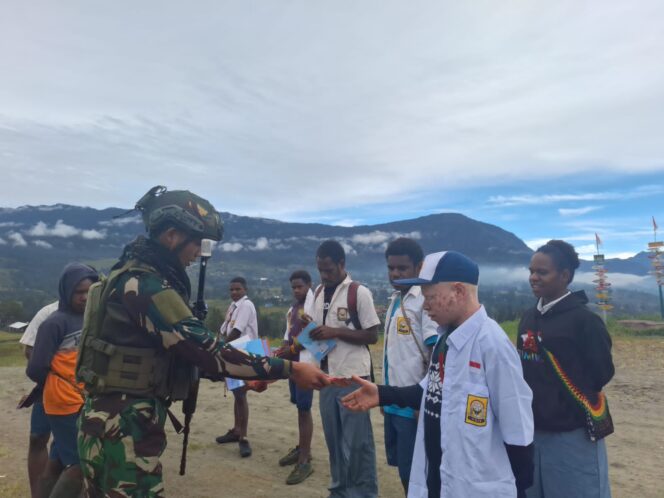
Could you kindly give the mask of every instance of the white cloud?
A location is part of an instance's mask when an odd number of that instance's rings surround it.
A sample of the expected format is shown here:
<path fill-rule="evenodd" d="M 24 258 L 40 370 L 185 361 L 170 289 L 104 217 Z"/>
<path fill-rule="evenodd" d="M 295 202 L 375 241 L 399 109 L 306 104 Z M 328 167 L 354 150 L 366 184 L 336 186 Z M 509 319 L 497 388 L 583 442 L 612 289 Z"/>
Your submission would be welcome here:
<path fill-rule="evenodd" d="M 269 243 L 267 238 L 263 237 L 259 237 L 256 241 L 255 246 L 250 249 L 257 251 L 267 250 L 269 247 Z"/>
<path fill-rule="evenodd" d="M 417 240 L 421 239 L 421 234 L 419 231 L 415 231 L 407 233 L 378 231 L 368 232 L 370 233 L 357 234 L 351 237 L 350 241 L 355 244 L 372 245 L 378 244 L 379 245 L 383 245 L 391 240 L 401 237 L 408 237 Z"/>
<path fill-rule="evenodd" d="M 49 243 L 45 241 L 39 240 L 35 240 L 32 242 L 35 246 L 47 249 L 51 249 L 53 246 Z"/>
<path fill-rule="evenodd" d="M 607 279 L 613 288 L 624 288 L 638 290 L 648 292 L 652 292 L 653 288 L 653 279 L 649 276 L 642 276 L 620 273 L 609 273 Z M 593 280 L 597 279 L 597 274 L 590 272 L 576 272 L 574 282 L 590 285 L 594 285 Z"/>
<path fill-rule="evenodd" d="M 489 2 L 424 2 L 417 10 L 405 2 L 366 1 L 345 9 L 333 2 L 294 1 L 278 7 L 271 3 L 209 2 L 196 9 L 177 3 L 144 2 L 127 17 L 127 8 L 87 10 L 80 1 L 65 10 L 54 2 L 25 17 L 21 0 L 5 0 L 1 22 L 0 67 L 13 67 L 0 81 L 0 140 L 3 144 L 1 198 L 5 204 L 52 203 L 71 198 L 84 205 L 133 205 L 156 177 L 165 184 L 195 190 L 223 210 L 285 218 L 314 205 L 317 211 L 390 202 L 426 188 L 441 193 L 471 184 L 502 185 L 516 178 L 542 182 L 556 176 L 661 172 L 664 146 L 658 132 L 664 106 L 664 67 L 659 60 L 664 48 L 664 3 L 657 1 L 593 3 L 588 9 L 571 0 L 504 3 Z M 151 31 L 151 43 L 145 43 L 145 25 L 162 27 Z M 320 184 L 343 186 L 329 193 Z"/>
<path fill-rule="evenodd" d="M 90 240 L 96 240 L 103 239 L 107 236 L 105 231 L 99 231 L 92 229 L 88 229 L 90 230 L 81 230 L 80 234 L 82 238 Z"/>
<path fill-rule="evenodd" d="M 503 207 L 529 205 L 554 204 L 554 203 L 571 202 L 617 200 L 633 199 L 654 196 L 658 196 L 664 193 L 664 186 L 660 185 L 654 185 L 645 187 L 639 187 L 632 190 L 611 192 L 592 192 L 573 194 L 523 195 L 503 196 L 505 195 L 490 196 L 488 200 L 489 204 Z M 588 212 L 595 210 L 591 209 Z"/>
<path fill-rule="evenodd" d="M 105 231 L 90 230 L 80 229 L 65 223 L 61 220 L 59 220 L 54 224 L 53 228 L 49 228 L 47 224 L 41 221 L 25 232 L 28 236 L 47 237 L 55 237 L 68 238 L 76 236 L 79 236 L 85 239 L 92 240 L 102 239 L 106 237 Z"/>
<path fill-rule="evenodd" d="M 339 241 L 344 250 L 347 256 L 348 254 L 353 255 L 357 254 L 357 252 L 353 247 L 353 246 L 348 243 L 344 241 Z"/>
<path fill-rule="evenodd" d="M 219 245 L 219 249 L 224 252 L 237 252 L 243 249 L 243 244 L 235 242 L 234 243 L 228 242 L 226 242 Z"/>
<path fill-rule="evenodd" d="M 27 246 L 27 243 L 24 238 L 20 233 L 16 232 L 10 232 L 7 237 L 11 242 L 12 240 L 12 245 L 16 247 L 22 247 Z"/>
<path fill-rule="evenodd" d="M 7 227 L 9 228 L 22 226 L 24 224 L 17 222 L 0 222 L 0 227 Z"/>
<path fill-rule="evenodd" d="M 558 211 L 560 215 L 565 217 L 572 216 L 581 216 L 600 209 L 603 207 L 599 206 L 585 206 L 587 207 L 575 208 L 559 208 Z"/>
<path fill-rule="evenodd" d="M 137 215 L 135 216 L 128 216 L 124 217 L 114 218 L 110 220 L 100 221 L 98 225 L 110 227 L 117 226 L 119 227 L 131 224 L 139 223 L 143 223 L 141 216 Z"/>
<path fill-rule="evenodd" d="M 7 243 L 4 239 L 0 237 L 0 245 L 6 245 Z"/>

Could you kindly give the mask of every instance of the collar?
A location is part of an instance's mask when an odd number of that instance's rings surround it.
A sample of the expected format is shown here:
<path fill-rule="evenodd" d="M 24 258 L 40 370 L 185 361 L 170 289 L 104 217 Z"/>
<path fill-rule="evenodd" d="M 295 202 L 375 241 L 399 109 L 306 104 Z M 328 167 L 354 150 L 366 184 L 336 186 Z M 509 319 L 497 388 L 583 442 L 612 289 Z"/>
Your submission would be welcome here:
<path fill-rule="evenodd" d="M 412 298 L 416 298 L 421 295 L 421 287 L 419 286 L 411 286 L 407 293 L 403 295 L 402 300 L 405 302 L 408 298 L 410 295 Z M 393 300 L 398 296 L 401 295 L 401 292 L 395 289 L 393 291 L 390 299 Z"/>
<path fill-rule="evenodd" d="M 552 308 L 559 302 L 561 301 L 571 294 L 571 291 L 568 290 L 564 295 L 555 300 L 550 302 L 545 305 L 542 304 L 542 298 L 539 299 L 537 305 L 537 309 L 542 315 L 549 311 Z"/>
<path fill-rule="evenodd" d="M 246 295 L 236 301 L 233 302 L 233 303 L 237 308 L 241 302 L 245 300 L 248 300 L 248 296 Z"/>
<path fill-rule="evenodd" d="M 448 344 L 452 344 L 457 350 L 461 350 L 468 340 L 474 336 L 480 329 L 488 317 L 483 305 L 481 305 L 479 309 L 450 334 L 447 340 Z"/>

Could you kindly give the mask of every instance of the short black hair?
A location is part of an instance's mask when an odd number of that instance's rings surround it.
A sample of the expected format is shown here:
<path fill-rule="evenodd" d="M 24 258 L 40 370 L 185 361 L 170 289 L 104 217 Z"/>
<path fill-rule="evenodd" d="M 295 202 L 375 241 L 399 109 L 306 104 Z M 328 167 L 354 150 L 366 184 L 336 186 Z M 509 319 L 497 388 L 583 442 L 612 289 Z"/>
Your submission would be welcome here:
<path fill-rule="evenodd" d="M 247 282 L 245 278 L 240 276 L 237 276 L 230 280 L 230 283 L 238 283 L 242 285 L 245 290 L 247 289 Z"/>
<path fill-rule="evenodd" d="M 345 262 L 345 258 L 346 254 L 341 244 L 337 240 L 328 239 L 321 243 L 316 252 L 316 257 L 322 259 L 329 257 L 334 263 L 338 265 L 342 262 Z"/>
<path fill-rule="evenodd" d="M 424 256 L 423 251 L 420 245 L 414 239 L 403 237 L 399 237 L 389 243 L 385 251 L 385 256 L 386 260 L 390 256 L 400 256 L 404 255 L 409 257 L 416 268 L 423 260 Z"/>
<path fill-rule="evenodd" d="M 579 267 L 580 263 L 577 253 L 572 245 L 562 240 L 558 240 L 554 239 L 549 241 L 544 245 L 538 248 L 536 252 L 546 254 L 551 257 L 554 265 L 559 272 L 566 270 L 568 270 L 570 274 L 569 283 L 573 281 L 575 270 Z"/>
<path fill-rule="evenodd" d="M 289 279 L 291 282 L 296 279 L 301 279 L 307 284 L 311 284 L 312 280 L 310 275 L 307 271 L 303 270 L 295 270 L 291 275 Z"/>

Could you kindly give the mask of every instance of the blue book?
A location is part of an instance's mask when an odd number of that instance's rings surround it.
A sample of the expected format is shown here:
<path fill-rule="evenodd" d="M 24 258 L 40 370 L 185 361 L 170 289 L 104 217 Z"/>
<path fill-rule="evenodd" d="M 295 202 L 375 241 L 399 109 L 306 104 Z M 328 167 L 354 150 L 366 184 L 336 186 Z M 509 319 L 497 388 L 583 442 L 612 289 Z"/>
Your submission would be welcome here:
<path fill-rule="evenodd" d="M 310 333 L 319 326 L 315 322 L 311 322 L 296 336 L 296 341 L 312 354 L 316 360 L 320 362 L 324 357 L 328 355 L 330 351 L 336 347 L 336 340 L 330 339 L 320 341 L 314 340 L 310 337 Z"/>

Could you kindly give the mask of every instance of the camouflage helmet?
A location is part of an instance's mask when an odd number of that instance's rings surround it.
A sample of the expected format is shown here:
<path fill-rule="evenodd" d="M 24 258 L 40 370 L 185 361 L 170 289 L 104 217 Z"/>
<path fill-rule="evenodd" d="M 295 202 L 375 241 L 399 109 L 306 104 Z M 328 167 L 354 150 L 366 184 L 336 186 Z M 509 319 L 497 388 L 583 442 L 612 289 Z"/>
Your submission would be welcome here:
<path fill-rule="evenodd" d="M 219 214 L 208 201 L 186 190 L 167 191 L 165 186 L 155 186 L 146 193 L 136 204 L 135 209 L 141 212 L 146 229 L 152 237 L 158 236 L 163 227 L 173 226 L 193 236 L 218 241 L 222 239 L 223 233 L 223 224 Z"/>

